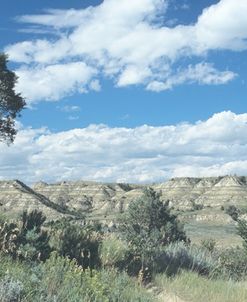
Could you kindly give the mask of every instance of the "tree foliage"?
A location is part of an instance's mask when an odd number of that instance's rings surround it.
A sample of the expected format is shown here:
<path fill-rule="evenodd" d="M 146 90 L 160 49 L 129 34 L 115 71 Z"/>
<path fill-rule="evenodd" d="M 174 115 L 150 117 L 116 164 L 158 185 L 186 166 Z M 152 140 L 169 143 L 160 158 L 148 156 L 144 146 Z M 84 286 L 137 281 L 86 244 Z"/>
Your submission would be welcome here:
<path fill-rule="evenodd" d="M 16 134 L 15 123 L 15 118 L 20 115 L 20 111 L 24 108 L 25 104 L 24 100 L 20 94 L 15 92 L 15 85 L 17 81 L 17 77 L 14 72 L 9 70 L 7 67 L 7 57 L 4 53 L 0 53 L 0 141 L 3 141 L 9 143 L 13 142 L 14 138 Z"/>
<path fill-rule="evenodd" d="M 94 230 L 93 226 L 86 225 L 82 226 L 78 224 L 72 224 L 68 220 L 66 224 L 61 224 L 60 228 L 58 227 L 53 228 L 52 233 L 51 239 L 53 247 L 61 256 L 70 258 L 71 259 L 76 259 L 78 263 L 84 267 L 88 267 L 92 268 L 99 265 L 99 246 L 101 238 L 99 233 Z"/>
<path fill-rule="evenodd" d="M 46 218 L 41 211 L 34 210 L 29 213 L 26 211 L 23 212 L 22 217 L 21 227 L 19 237 L 19 249 L 22 257 L 28 259 L 35 260 L 37 259 L 44 260 L 48 258 L 51 251 L 49 244 L 49 237 L 48 232 L 42 229 L 44 223 Z"/>
<path fill-rule="evenodd" d="M 143 261 L 150 260 L 153 258 L 155 252 L 161 247 L 175 241 L 187 241 L 187 238 L 183 229 L 183 227 L 178 220 L 176 215 L 172 214 L 169 207 L 169 202 L 163 203 L 160 199 L 160 194 L 156 193 L 153 189 L 146 189 L 144 192 L 144 196 L 130 203 L 129 207 L 122 221 L 120 228 L 122 234 L 132 248 L 134 253 L 143 258 Z"/>

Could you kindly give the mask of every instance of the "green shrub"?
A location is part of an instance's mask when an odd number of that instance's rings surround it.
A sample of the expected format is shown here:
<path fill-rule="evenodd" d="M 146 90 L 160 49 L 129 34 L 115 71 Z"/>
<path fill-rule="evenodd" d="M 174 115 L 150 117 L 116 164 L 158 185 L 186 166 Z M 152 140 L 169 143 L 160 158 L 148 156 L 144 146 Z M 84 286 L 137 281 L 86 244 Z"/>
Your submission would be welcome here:
<path fill-rule="evenodd" d="M 0 280 L 3 280 L 6 276 L 17 283 L 20 280 L 23 286 L 23 293 L 22 291 L 23 296 L 28 295 L 30 295 L 31 292 L 35 292 L 39 286 L 41 279 L 42 274 L 41 269 L 42 265 L 37 265 L 37 263 L 32 263 L 15 260 L 12 259 L 12 257 L 6 256 L 2 254 L 0 254 Z"/>
<path fill-rule="evenodd" d="M 149 302 L 153 301 L 152 296 L 133 279 L 132 279 L 124 272 L 120 273 L 113 269 L 100 271 L 90 270 L 83 271 L 82 267 L 77 264 L 75 260 L 58 256 L 54 251 L 48 260 L 32 267 L 27 263 L 12 259 L 12 258 L 0 255 L 0 302 L 15 302 L 19 301 L 28 302 L 82 302 L 133 302 L 138 301 Z"/>
<path fill-rule="evenodd" d="M 123 241 L 117 238 L 116 235 L 112 234 L 104 238 L 101 245 L 100 252 L 100 257 L 103 267 L 117 267 L 121 266 L 121 264 L 125 259 L 128 251 L 128 247 L 126 243 Z"/>
<path fill-rule="evenodd" d="M 225 209 L 225 213 L 232 217 L 233 220 L 236 221 L 237 221 L 240 214 L 240 210 L 235 206 L 234 205 L 230 205 Z"/>
<path fill-rule="evenodd" d="M 5 214 L 4 213 L 0 213 L 0 224 L 2 224 L 8 220 Z M 1 203 L 0 205 L 1 207 Z"/>
<path fill-rule="evenodd" d="M 142 268 L 142 260 L 140 256 L 136 256 L 132 251 L 130 246 L 124 241 L 119 239 L 115 234 L 110 234 L 103 240 L 101 245 L 100 252 L 100 257 L 101 263 L 104 268 L 116 268 L 120 271 L 124 271 L 128 273 L 128 275 L 133 276 L 137 276 Z"/>
<path fill-rule="evenodd" d="M 236 280 L 246 279 L 247 275 L 247 254 L 244 248 L 236 247 L 234 248 L 229 248 L 219 252 L 219 261 L 220 265 L 221 277 L 228 278 L 230 278 Z"/>
<path fill-rule="evenodd" d="M 43 271 L 43 276 L 38 295 L 35 293 L 35 301 L 54 301 L 65 302 L 69 301 L 73 302 L 90 301 L 100 302 L 129 301 L 152 301 L 151 296 L 143 289 L 139 286 L 124 273 L 119 273 L 114 270 L 93 271 L 91 272 L 88 270 L 84 272 L 81 267 L 77 265 L 75 261 L 68 258 L 59 257 L 58 255 L 53 253 L 50 259 L 49 259 L 42 265 Z"/>
<path fill-rule="evenodd" d="M 191 201 L 192 205 L 192 211 L 202 210 L 204 207 L 204 205 L 202 204 L 198 204 L 194 202 L 196 201 Z"/>

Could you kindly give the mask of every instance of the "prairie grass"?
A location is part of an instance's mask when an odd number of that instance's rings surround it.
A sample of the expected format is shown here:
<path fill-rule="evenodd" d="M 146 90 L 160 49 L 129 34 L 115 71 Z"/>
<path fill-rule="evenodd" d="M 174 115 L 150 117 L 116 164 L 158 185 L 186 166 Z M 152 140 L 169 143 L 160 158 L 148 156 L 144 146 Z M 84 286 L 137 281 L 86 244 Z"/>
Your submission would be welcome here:
<path fill-rule="evenodd" d="M 168 294 L 175 295 L 184 301 L 191 302 L 247 302 L 247 281 L 235 282 L 231 280 L 218 280 L 205 278 L 193 272 L 182 271 L 181 273 L 172 278 L 170 278 L 163 274 L 157 275 L 155 279 L 155 284 L 163 291 Z"/>

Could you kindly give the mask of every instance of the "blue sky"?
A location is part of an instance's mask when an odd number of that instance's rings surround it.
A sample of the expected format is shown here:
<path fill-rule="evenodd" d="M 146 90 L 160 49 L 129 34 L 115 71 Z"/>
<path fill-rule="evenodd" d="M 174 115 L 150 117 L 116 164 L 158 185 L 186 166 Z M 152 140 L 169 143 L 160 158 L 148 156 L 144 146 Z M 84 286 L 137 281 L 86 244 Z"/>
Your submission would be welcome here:
<path fill-rule="evenodd" d="M 247 173 L 247 163 L 243 149 L 244 138 L 240 139 L 246 123 L 247 35 L 247 23 L 245 15 L 247 5 L 245 0 L 209 0 L 205 1 L 191 0 L 178 1 L 174 0 L 129 0 L 82 1 L 11 0 L 1 3 L 0 34 L 0 49 L 9 54 L 9 66 L 14 69 L 19 77 L 17 89 L 26 99 L 28 106 L 20 117 L 19 132 L 15 144 L 7 149 L 2 144 L 2 159 L 0 171 L 0 178 L 21 178 L 27 173 L 29 183 L 41 179 L 49 181 L 83 178 L 106 181 L 146 182 L 161 181 L 172 176 L 216 175 L 222 173 Z M 209 123 L 212 128 L 207 135 L 208 141 L 201 137 L 189 136 L 198 126 L 202 134 Z M 45 170 L 38 166 L 36 160 L 39 155 L 42 161 L 48 161 L 50 166 Z M 54 156 L 60 152 L 59 162 L 60 168 L 51 175 L 56 163 Z M 64 148 L 57 151 L 56 141 L 59 137 Z M 132 140 L 131 136 L 125 137 L 126 131 L 136 136 L 136 140 Z M 173 143 L 180 139 L 183 150 Z M 135 145 L 136 150 L 129 150 L 130 143 Z M 23 143 L 29 146 L 28 152 L 24 151 Z M 87 144 L 87 151 L 79 146 Z M 125 140 L 119 140 L 122 134 Z M 48 144 L 42 145 L 46 139 Z"/>

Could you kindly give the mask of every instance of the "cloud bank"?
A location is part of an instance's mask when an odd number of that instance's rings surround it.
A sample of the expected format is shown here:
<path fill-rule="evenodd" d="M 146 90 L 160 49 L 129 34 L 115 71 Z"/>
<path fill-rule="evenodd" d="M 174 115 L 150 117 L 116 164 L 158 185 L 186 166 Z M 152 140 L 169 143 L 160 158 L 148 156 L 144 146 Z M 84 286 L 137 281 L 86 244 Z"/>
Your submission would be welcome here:
<path fill-rule="evenodd" d="M 20 79 L 17 88 L 27 99 L 29 103 L 45 100 L 57 100 L 73 93 L 94 90 L 98 91 L 101 87 L 99 80 L 103 78 L 111 78 L 117 87 L 123 87 L 131 85 L 143 85 L 147 90 L 160 91 L 172 88 L 177 85 L 196 83 L 204 85 L 214 85 L 225 84 L 232 80 L 236 77 L 236 72 L 228 70 L 228 65 L 224 70 L 220 70 L 211 62 L 207 62 L 208 55 L 214 51 L 245 51 L 247 47 L 247 20 L 246 16 L 247 0 L 223 0 L 205 9 L 198 18 L 197 23 L 186 25 L 178 25 L 170 27 L 164 24 L 169 21 L 167 16 L 168 0 L 104 0 L 99 6 L 78 10 L 50 10 L 43 14 L 37 15 L 27 15 L 19 17 L 18 21 L 35 27 L 39 26 L 39 30 L 58 34 L 41 39 L 20 42 L 6 47 L 6 51 L 9 55 L 11 60 L 17 62 L 20 66 L 16 71 Z M 188 63 L 180 63 L 186 59 Z"/>
<path fill-rule="evenodd" d="M 79 179 L 112 182 L 124 182 L 147 183 L 164 181 L 168 178 L 178 176 L 213 176 L 231 174 L 247 175 L 247 162 L 246 158 L 247 150 L 247 114 L 236 114 L 229 111 L 215 114 L 207 120 L 197 122 L 193 124 L 185 123 L 176 125 L 155 127 L 145 125 L 135 128 L 111 128 L 105 125 L 91 125 L 85 128 L 77 129 L 52 134 L 47 128 L 33 129 L 20 129 L 14 144 L 9 147 L 0 143 L 0 179 L 9 179 L 18 178 L 29 183 L 41 180 L 51 182 L 65 180 L 72 180 Z"/>

